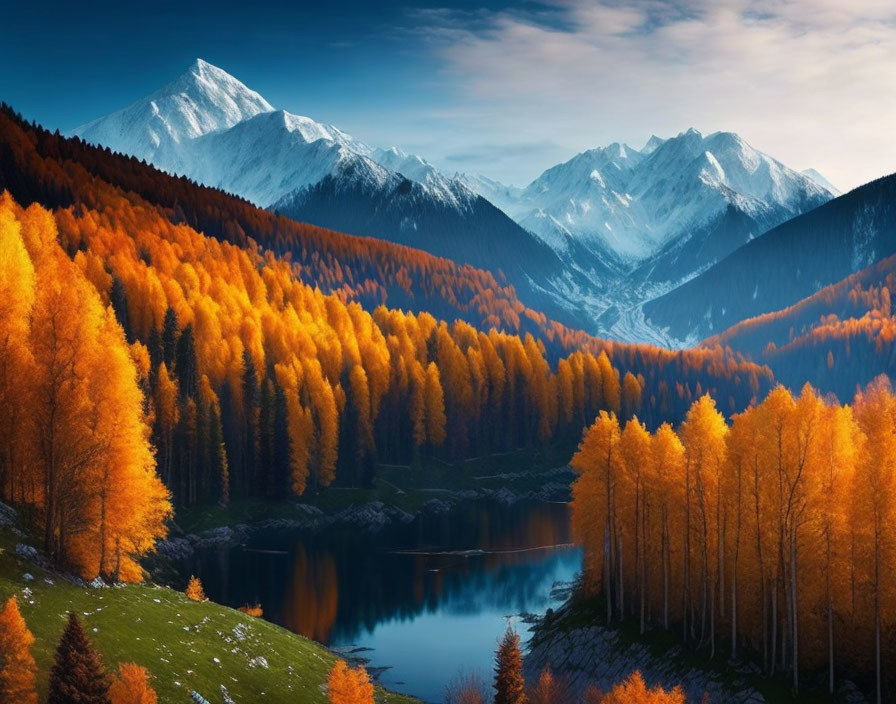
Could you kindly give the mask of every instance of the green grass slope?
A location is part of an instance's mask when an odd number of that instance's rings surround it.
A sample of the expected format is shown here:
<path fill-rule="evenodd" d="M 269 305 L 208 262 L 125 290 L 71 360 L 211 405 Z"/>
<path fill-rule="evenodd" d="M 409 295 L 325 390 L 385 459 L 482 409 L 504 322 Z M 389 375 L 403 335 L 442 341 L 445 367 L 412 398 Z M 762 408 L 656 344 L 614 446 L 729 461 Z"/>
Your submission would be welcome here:
<path fill-rule="evenodd" d="M 265 621 L 216 604 L 190 602 L 182 593 L 152 585 L 130 585 L 96 589 L 77 586 L 15 555 L 16 537 L 7 529 L 0 527 L 0 600 L 16 594 L 22 613 L 36 639 L 33 652 L 39 667 L 39 688 L 45 696 L 52 657 L 69 611 L 76 612 L 110 672 L 121 662 L 135 662 L 148 668 L 153 676 L 152 684 L 163 704 L 187 704 L 194 689 L 214 704 L 223 703 L 222 684 L 237 704 L 261 702 L 299 704 L 327 702 L 322 685 L 337 657 L 322 646 Z M 376 701 L 391 704 L 412 704 L 415 700 L 378 689 Z M 34 579 L 26 581 L 25 574 L 31 574 Z"/>

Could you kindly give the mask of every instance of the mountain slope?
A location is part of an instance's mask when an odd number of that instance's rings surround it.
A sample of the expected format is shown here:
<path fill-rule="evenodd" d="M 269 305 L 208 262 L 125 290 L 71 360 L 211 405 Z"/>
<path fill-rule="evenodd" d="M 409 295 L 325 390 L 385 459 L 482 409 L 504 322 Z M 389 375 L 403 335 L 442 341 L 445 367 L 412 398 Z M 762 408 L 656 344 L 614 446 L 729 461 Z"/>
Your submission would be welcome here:
<path fill-rule="evenodd" d="M 117 585 L 113 588 L 96 588 L 72 582 L 56 572 L 47 570 L 41 559 L 33 561 L 19 555 L 16 548 L 24 539 L 15 526 L 4 526 L 0 520 L 0 604 L 11 596 L 16 596 L 28 626 L 36 638 L 32 650 L 39 669 L 38 684 L 42 696 L 46 696 L 47 678 L 68 612 L 77 612 L 107 668 L 113 671 L 120 662 L 136 662 L 150 670 L 153 686 L 162 702 L 190 702 L 190 692 L 197 691 L 211 701 L 221 701 L 223 684 L 230 696 L 241 702 L 257 701 L 259 697 L 274 704 L 325 704 L 327 700 L 323 687 L 337 656 L 325 647 L 264 620 L 215 603 L 190 601 L 182 593 L 154 585 Z M 413 704 L 416 700 L 377 688 L 379 696 L 392 704 Z M 0 504 L 8 516 L 11 510 Z"/>
<path fill-rule="evenodd" d="M 812 178 L 796 172 L 746 144 L 738 135 L 721 131 L 705 136 L 693 128 L 670 139 L 651 138 L 643 151 L 618 143 L 584 152 L 566 162 L 550 168 L 523 190 L 511 207 L 511 213 L 522 225 L 562 248 L 558 233 L 566 234 L 625 263 L 640 263 L 653 258 L 694 231 L 707 230 L 707 225 L 732 208 L 756 220 L 756 233 L 830 199 L 831 193 Z"/>
<path fill-rule="evenodd" d="M 813 294 L 825 286 L 839 281 L 896 251 L 896 176 L 888 176 L 860 187 L 812 211 L 784 223 L 744 246 L 699 276 L 670 292 L 644 305 L 644 313 L 649 322 L 672 337 L 681 340 L 706 338 L 748 318 L 781 309 Z"/>
<path fill-rule="evenodd" d="M 123 151 L 155 164 L 166 170 L 179 165 L 178 158 L 180 147 L 192 139 L 217 130 L 230 127 L 243 120 L 274 109 L 265 99 L 222 70 L 198 58 L 182 76 L 148 96 L 119 111 L 93 121 L 74 130 L 74 134 L 88 141 Z"/>
<path fill-rule="evenodd" d="M 7 189 L 23 205 L 39 203 L 57 211 L 69 209 L 58 217 L 71 225 L 72 211 L 82 220 L 102 222 L 104 228 L 135 240 L 171 230 L 165 223 L 179 226 L 168 235 L 193 237 L 188 230 L 245 249 L 259 263 L 288 267 L 297 280 L 340 301 L 349 302 L 353 311 L 369 310 L 385 325 L 397 310 L 424 312 L 447 321 L 466 320 L 493 341 L 503 337 L 492 329 L 514 332 L 526 355 L 544 349 L 545 360 L 552 365 L 572 353 L 574 374 L 593 367 L 585 358 L 606 353 L 614 366 L 638 379 L 646 401 L 638 416 L 648 424 L 670 417 L 679 418 L 699 391 L 713 392 L 734 412 L 770 386 L 771 372 L 720 349 L 673 351 L 648 346 L 624 344 L 596 338 L 579 329 L 572 329 L 521 302 L 514 287 L 495 278 L 490 272 L 381 240 L 348 235 L 295 222 L 220 191 L 165 174 L 133 158 L 109 152 L 29 124 L 6 106 L 0 106 L 0 190 Z M 172 241 L 170 251 L 186 264 L 183 285 L 197 280 L 188 273 L 194 246 Z M 82 259 L 76 244 L 69 251 L 90 266 L 105 287 L 109 284 L 106 267 L 94 258 Z M 490 358 L 499 370 L 504 363 L 526 377 L 515 351 L 514 358 Z M 268 291 L 266 284 L 252 293 L 281 306 L 276 284 Z M 143 262 L 153 262 L 149 249 L 135 244 L 129 256 Z M 394 414 L 383 416 L 391 448 L 397 437 Z M 241 336 L 259 333 L 257 322 L 239 327 Z M 451 321 L 449 328 L 464 338 L 466 325 Z M 155 312 L 155 325 L 161 325 L 165 310 Z M 445 393 L 448 404 L 455 389 L 448 383 Z M 243 275 L 256 278 L 255 266 L 249 266 Z M 221 343 L 221 333 L 212 331 L 215 346 Z M 428 343 L 419 348 L 422 354 L 434 351 Z M 242 298 L 226 296 L 228 307 Z M 238 355 L 218 359 L 238 363 Z M 126 257 L 119 242 L 112 249 Z M 305 328 L 292 326 L 297 335 Z M 143 325 L 149 325 L 142 308 Z M 239 275 L 231 283 L 240 286 Z M 578 429 L 569 440 L 576 442 Z M 133 300 L 143 300 L 143 291 Z M 220 300 L 210 310 L 220 309 Z"/>
<path fill-rule="evenodd" d="M 537 283 L 561 274 L 561 266 L 554 252 L 537 238 L 522 235 L 520 227 L 488 201 L 470 191 L 457 189 L 451 195 L 451 200 L 431 198 L 427 187 L 419 182 L 385 170 L 371 162 L 352 161 L 341 165 L 336 174 L 330 174 L 311 187 L 294 192 L 274 204 L 275 211 L 300 221 L 317 223 L 336 230 L 385 239 L 425 250 L 434 254 L 507 274 L 508 278 L 524 291 L 534 291 Z M 526 300 L 537 300 L 539 306 L 556 316 L 560 308 L 545 296 L 530 294 Z M 463 238 L 455 235 L 463 231 Z"/>
<path fill-rule="evenodd" d="M 767 230 L 830 199 L 832 193 L 815 178 L 800 174 L 749 146 L 736 134 L 719 132 L 706 136 L 692 129 L 668 140 L 652 137 L 641 151 L 620 143 L 586 151 L 548 170 L 520 192 L 483 179 L 466 179 L 472 187 L 489 194 L 523 225 L 552 247 L 570 270 L 578 271 L 589 282 L 584 286 L 559 287 L 566 298 L 577 301 L 596 321 L 596 330 L 613 338 L 676 346 L 681 342 L 656 328 L 644 316 L 641 305 L 685 282 Z"/>
<path fill-rule="evenodd" d="M 748 319 L 704 341 L 701 346 L 708 348 L 723 346 L 739 351 L 773 368 L 777 379 L 797 390 L 807 379 L 823 392 L 832 392 L 845 401 L 880 374 L 893 375 L 896 370 L 896 320 L 893 316 L 891 292 L 896 291 L 896 255 L 892 255 L 784 309 Z"/>
<path fill-rule="evenodd" d="M 125 109 L 74 131 L 81 138 L 145 160 L 168 172 L 184 174 L 201 183 L 242 196 L 258 206 L 274 208 L 288 216 L 312 224 L 415 246 L 453 260 L 504 273 L 530 304 L 566 322 L 583 325 L 588 321 L 560 296 L 551 281 L 564 275 L 563 265 L 554 252 L 458 180 L 446 178 L 423 159 L 394 150 L 373 149 L 332 126 L 274 108 L 259 95 L 222 70 L 198 60 L 183 76 L 146 98 Z"/>

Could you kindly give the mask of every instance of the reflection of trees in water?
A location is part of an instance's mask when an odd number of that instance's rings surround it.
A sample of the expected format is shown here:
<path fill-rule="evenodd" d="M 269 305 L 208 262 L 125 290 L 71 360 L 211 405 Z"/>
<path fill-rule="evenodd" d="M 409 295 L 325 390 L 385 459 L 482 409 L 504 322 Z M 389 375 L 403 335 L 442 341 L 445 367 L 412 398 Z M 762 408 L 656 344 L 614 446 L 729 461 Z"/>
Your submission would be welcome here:
<path fill-rule="evenodd" d="M 539 610 L 547 605 L 553 574 L 562 569 L 573 571 L 580 559 L 578 550 L 567 549 L 528 557 L 529 563 L 521 565 L 518 561 L 498 568 L 489 568 L 481 557 L 457 558 L 449 558 L 452 564 L 430 571 L 446 558 L 420 560 L 417 556 L 399 555 L 384 556 L 377 571 L 356 572 L 357 563 L 345 563 L 345 575 L 340 577 L 340 583 L 353 585 L 352 590 L 342 588 L 337 623 L 332 634 L 333 641 L 349 642 L 385 621 L 410 619 L 426 612 L 440 611 L 452 614 L 475 614 L 485 610 L 511 613 L 528 610 Z"/>
<path fill-rule="evenodd" d="M 364 545 L 355 545 L 355 559 L 339 560 L 340 601 L 337 622 L 332 634 L 334 641 L 349 642 L 385 621 L 410 619 L 424 612 L 441 611 L 454 614 L 474 614 L 484 610 L 504 610 L 508 613 L 543 608 L 548 601 L 552 576 L 559 570 L 571 571 L 578 568 L 579 553 L 575 550 L 512 552 L 516 550 L 568 543 L 570 539 L 566 508 L 562 506 L 535 506 L 526 511 L 503 507 L 435 518 L 412 527 L 413 535 L 397 542 L 407 550 L 454 550 L 475 549 L 507 551 L 466 557 L 454 554 L 402 554 L 393 552 L 396 540 L 376 540 Z"/>
<path fill-rule="evenodd" d="M 260 601 L 267 618 L 303 635 L 322 642 L 351 642 L 383 621 L 409 619 L 438 609 L 450 614 L 474 614 L 482 610 L 514 612 L 543 608 L 549 596 L 551 575 L 560 569 L 569 572 L 578 568 L 578 550 L 512 552 L 522 549 L 569 543 L 570 537 L 567 507 L 561 505 L 499 506 L 478 504 L 441 516 L 430 516 L 371 537 L 348 529 L 297 538 L 284 534 L 257 536 L 252 542 L 256 548 L 284 550 L 281 554 L 239 549 L 202 554 L 198 571 L 212 598 L 234 606 Z M 484 555 L 437 554 L 442 551 L 484 549 Z M 403 549 L 416 554 L 400 554 Z"/>
<path fill-rule="evenodd" d="M 281 624 L 293 631 L 320 642 L 327 642 L 337 617 L 339 598 L 339 590 L 336 563 L 332 555 L 327 552 L 312 552 L 310 557 L 303 544 L 299 543 L 292 557 L 293 562 L 291 579 L 287 581 L 279 617 Z"/>

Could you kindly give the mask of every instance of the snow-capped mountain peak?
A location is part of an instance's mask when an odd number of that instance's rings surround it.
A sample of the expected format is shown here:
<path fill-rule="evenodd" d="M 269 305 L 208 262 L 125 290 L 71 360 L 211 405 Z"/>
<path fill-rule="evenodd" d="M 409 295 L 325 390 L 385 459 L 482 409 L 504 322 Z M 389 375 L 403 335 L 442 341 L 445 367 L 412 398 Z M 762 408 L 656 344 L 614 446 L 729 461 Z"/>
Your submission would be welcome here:
<path fill-rule="evenodd" d="M 293 114 L 282 110 L 276 111 L 277 119 L 282 121 L 284 128 L 291 133 L 297 133 L 308 143 L 323 139 L 348 147 L 359 153 L 367 154 L 372 150 L 344 132 L 332 125 L 320 123 L 308 117 Z"/>
<path fill-rule="evenodd" d="M 183 113 L 193 119 L 184 132 L 184 137 L 193 138 L 209 132 L 227 127 L 260 113 L 273 111 L 274 107 L 259 94 L 225 71 L 201 59 L 197 58 L 183 75 L 154 94 L 156 102 L 172 98 L 177 106 L 182 107 Z"/>
<path fill-rule="evenodd" d="M 266 208 L 297 189 L 311 186 L 329 175 L 387 182 L 383 169 L 421 183 L 432 196 L 457 204 L 476 196 L 466 185 L 445 176 L 423 159 L 394 148 L 388 150 L 374 149 L 332 125 L 275 108 L 262 97 L 227 72 L 199 58 L 182 75 L 150 95 L 121 110 L 76 129 L 74 133 L 90 141 L 142 158 L 169 172 L 187 174 L 201 182 L 234 192 Z"/>
<path fill-rule="evenodd" d="M 73 130 L 75 134 L 90 142 L 106 145 L 154 163 L 167 170 L 179 165 L 178 153 L 180 145 L 205 134 L 229 127 L 261 113 L 275 110 L 263 97 L 226 72 L 198 58 L 181 76 L 153 93 L 112 114 Z"/>
<path fill-rule="evenodd" d="M 798 173 L 755 149 L 733 132 L 704 134 L 692 128 L 666 140 L 652 135 L 641 151 L 619 141 L 583 152 L 545 171 L 525 188 L 508 187 L 481 176 L 446 176 L 425 159 L 397 148 L 374 149 L 331 125 L 278 109 L 225 71 L 198 58 L 180 77 L 143 99 L 74 131 L 85 139 L 147 160 L 160 168 L 239 195 L 263 207 L 272 207 L 289 216 L 353 233 L 385 237 L 477 265 L 513 270 L 513 284 L 552 296 L 563 308 L 596 320 L 612 307 L 617 311 L 596 325 L 613 336 L 637 340 L 647 333 L 632 334 L 632 312 L 645 301 L 690 278 L 771 227 L 829 199 L 832 191 L 820 177 Z M 533 279 L 533 269 L 553 272 L 544 280 Z"/>
<path fill-rule="evenodd" d="M 640 151 L 642 154 L 647 155 L 654 151 L 666 141 L 663 139 L 655 135 L 652 135 Z"/>
<path fill-rule="evenodd" d="M 513 202 L 503 204 L 517 220 L 554 246 L 565 247 L 568 237 L 574 238 L 603 258 L 616 258 L 623 267 L 637 264 L 724 214 L 730 205 L 761 220 L 752 236 L 760 234 L 771 211 L 779 213 L 771 221 L 801 213 L 807 202 L 819 204 L 832 196 L 832 191 L 748 145 L 737 133 L 717 132 L 706 135 L 692 127 L 667 140 L 652 136 L 641 151 L 620 143 L 588 150 L 545 171 Z"/>

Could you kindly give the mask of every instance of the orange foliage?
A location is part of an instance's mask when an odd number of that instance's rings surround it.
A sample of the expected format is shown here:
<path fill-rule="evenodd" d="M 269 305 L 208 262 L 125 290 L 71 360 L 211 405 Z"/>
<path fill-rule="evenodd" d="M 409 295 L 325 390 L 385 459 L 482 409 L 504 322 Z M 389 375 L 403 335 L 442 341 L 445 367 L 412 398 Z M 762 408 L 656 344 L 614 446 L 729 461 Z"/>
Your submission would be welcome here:
<path fill-rule="evenodd" d="M 602 412 L 587 431 L 571 463 L 579 475 L 573 487 L 573 528 L 584 547 L 585 588 L 606 598 L 607 620 L 638 616 L 642 632 L 652 624 L 668 627 L 677 622 L 684 639 L 715 653 L 718 638 L 724 638 L 734 659 L 743 646 L 760 655 L 767 672 L 786 664 L 797 690 L 802 669 L 827 666 L 832 687 L 837 664 L 881 677 L 894 654 L 880 636 L 896 624 L 896 462 L 896 398 L 887 380 L 881 378 L 856 396 L 853 407 L 825 401 L 808 384 L 796 398 L 784 386 L 775 387 L 762 402 L 733 417 L 730 427 L 709 396 L 697 398 L 677 432 L 667 423 L 651 434 L 633 419 L 621 431 L 616 416 Z"/>
<path fill-rule="evenodd" d="M 143 573 L 133 558 L 152 549 L 156 538 L 165 535 L 164 522 L 170 511 L 167 493 L 156 475 L 135 360 L 112 311 L 103 305 L 96 290 L 58 244 L 55 224 L 50 214 L 35 205 L 23 211 L 6 195 L 0 197 L 0 247 L 11 256 L 0 261 L 0 297 L 18 302 L 0 309 L 0 335 L 11 353 L 0 366 L 0 395 L 14 392 L 16 417 L 3 441 L 8 476 L 0 488 L 2 497 L 33 505 L 40 517 L 45 547 L 50 556 L 90 578 L 98 574 L 121 580 L 139 580 Z"/>
<path fill-rule="evenodd" d="M 332 669 L 328 678 L 328 689 L 327 693 L 330 704 L 374 704 L 374 688 L 364 667 L 360 666 L 351 669 L 344 660 L 339 660 Z"/>
<path fill-rule="evenodd" d="M 16 597 L 10 597 L 0 612 L 0 701 L 18 704 L 37 704 L 36 677 L 37 667 L 31 652 L 34 639 L 19 611 Z"/>
<path fill-rule="evenodd" d="M 652 688 L 647 687 L 640 672 L 635 671 L 623 682 L 614 686 L 601 700 L 602 704 L 685 704 L 686 698 L 680 686 L 668 692 L 659 686 Z"/>
<path fill-rule="evenodd" d="M 110 704 L 157 704 L 157 695 L 149 683 L 150 677 L 147 669 L 134 663 L 120 663 L 118 667 L 118 675 L 112 675 L 110 688 L 108 693 Z"/>
<path fill-rule="evenodd" d="M 206 600 L 206 596 L 203 587 L 199 578 L 195 576 L 191 576 L 185 591 L 187 598 L 193 601 L 201 602 Z"/>

